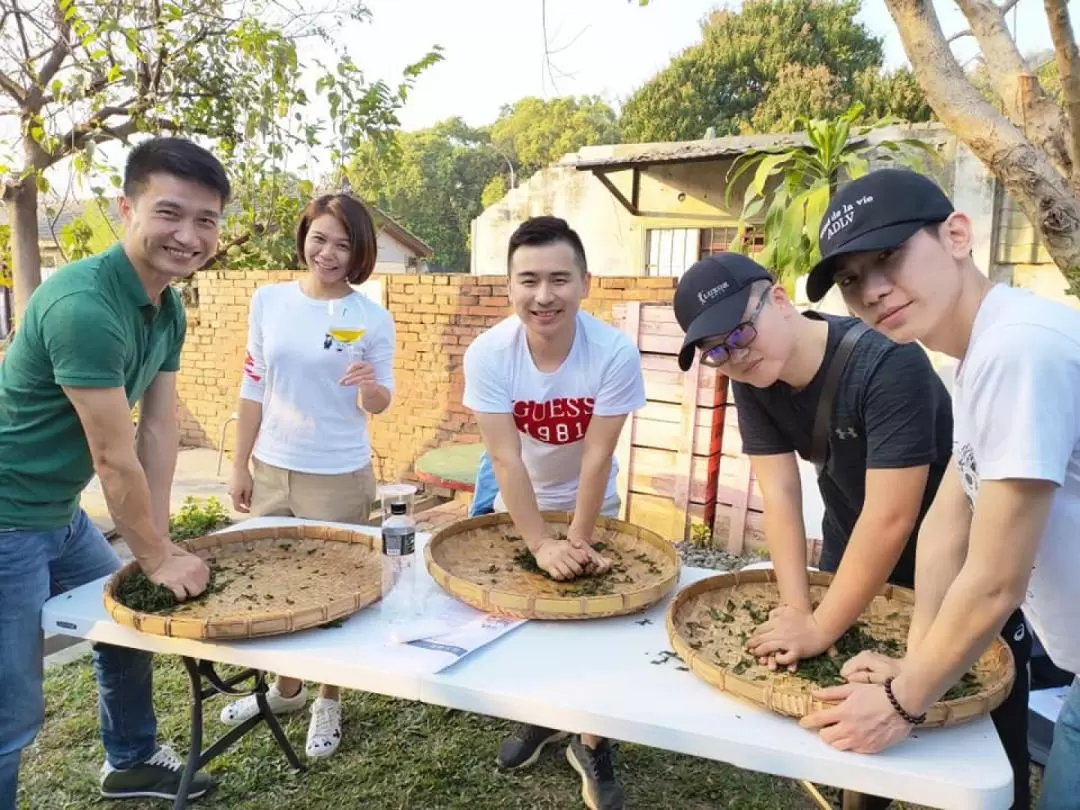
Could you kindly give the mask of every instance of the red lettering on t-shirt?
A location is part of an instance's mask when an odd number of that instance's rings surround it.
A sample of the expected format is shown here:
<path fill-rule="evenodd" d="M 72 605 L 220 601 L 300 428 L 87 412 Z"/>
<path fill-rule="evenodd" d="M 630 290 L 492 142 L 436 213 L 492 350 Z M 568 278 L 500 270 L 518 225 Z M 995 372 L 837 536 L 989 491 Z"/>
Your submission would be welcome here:
<path fill-rule="evenodd" d="M 543 443 L 558 445 L 566 444 L 583 440 L 591 419 L 594 405 L 594 397 L 564 397 L 543 402 L 529 401 L 514 401 L 513 406 L 513 417 L 518 430 Z"/>
<path fill-rule="evenodd" d="M 255 370 L 255 361 L 250 352 L 246 352 L 243 366 L 243 370 L 246 376 L 256 383 L 261 381 L 261 375 L 257 374 Z"/>

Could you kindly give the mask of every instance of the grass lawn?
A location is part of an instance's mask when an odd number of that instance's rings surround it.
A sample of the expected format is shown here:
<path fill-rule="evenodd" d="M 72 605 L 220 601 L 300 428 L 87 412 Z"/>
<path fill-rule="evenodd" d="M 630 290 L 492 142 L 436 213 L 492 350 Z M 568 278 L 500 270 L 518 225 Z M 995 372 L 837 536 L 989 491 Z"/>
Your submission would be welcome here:
<path fill-rule="evenodd" d="M 524 773 L 503 775 L 493 766 L 498 743 L 511 726 L 502 720 L 348 690 L 344 695 L 344 742 L 333 757 L 308 762 L 307 772 L 294 774 L 264 726 L 245 738 L 209 766 L 218 788 L 191 807 L 236 810 L 394 809 L 545 810 L 584 808 L 579 795 L 580 782 L 563 756 L 563 746 L 550 746 L 539 763 Z M 103 754 L 97 732 L 96 691 L 89 656 L 64 666 L 48 669 L 45 684 L 47 715 L 45 727 L 33 745 L 23 752 L 18 810 L 112 807 L 128 810 L 159 810 L 170 805 L 161 800 L 109 802 L 97 794 L 97 777 Z M 616 763 L 629 808 L 792 810 L 817 807 L 796 782 L 738 769 L 729 765 L 624 743 L 616 751 Z M 158 656 L 156 660 L 155 700 L 159 718 L 159 738 L 185 757 L 188 745 L 187 678 L 177 658 Z M 285 730 L 302 759 L 308 716 L 306 711 L 282 719 Z M 226 698 L 219 697 L 207 703 L 206 745 L 225 729 L 216 718 Z"/>
<path fill-rule="evenodd" d="M 493 764 L 498 744 L 511 725 L 501 720 L 348 690 L 344 695 L 344 740 L 336 755 L 325 760 L 308 761 L 308 772 L 293 774 L 265 727 L 248 736 L 209 766 L 218 783 L 216 791 L 191 806 L 235 810 L 280 810 L 441 808 L 549 810 L 584 807 L 579 795 L 580 782 L 563 756 L 563 747 L 549 746 L 540 762 L 523 774 L 500 775 Z M 20 782 L 19 810 L 101 807 L 158 810 L 169 805 L 162 801 L 108 802 L 97 795 L 97 775 L 103 754 L 97 734 L 96 691 L 89 657 L 46 672 L 47 720 L 35 744 L 24 751 Z M 630 808 L 781 810 L 816 807 L 796 783 L 652 748 L 622 744 L 615 756 Z M 157 657 L 155 699 L 160 721 L 159 737 L 185 756 L 188 742 L 187 678 L 177 658 Z M 302 758 L 308 716 L 306 712 L 283 718 L 283 727 Z M 216 718 L 225 699 L 221 697 L 207 703 L 207 743 L 224 729 Z"/>

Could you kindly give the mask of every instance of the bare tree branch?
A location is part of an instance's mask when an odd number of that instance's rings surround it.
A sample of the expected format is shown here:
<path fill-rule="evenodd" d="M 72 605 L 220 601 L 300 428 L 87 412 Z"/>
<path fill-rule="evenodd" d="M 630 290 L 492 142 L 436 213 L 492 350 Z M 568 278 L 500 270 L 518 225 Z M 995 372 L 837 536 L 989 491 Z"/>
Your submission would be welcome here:
<path fill-rule="evenodd" d="M 1069 151 L 1067 131 L 1068 122 L 1061 108 L 1047 96 L 1022 55 L 1006 25 L 1003 10 L 990 0 L 956 0 L 968 21 L 984 58 L 987 72 L 997 94 L 1002 100 L 1007 117 L 1019 127 L 1035 145 L 1044 151 L 1066 177 L 1071 176 L 1073 165 Z"/>
<path fill-rule="evenodd" d="M 950 43 L 962 38 L 973 35 L 971 29 L 965 29 L 950 36 L 947 41 Z M 1000 8 L 1002 16 L 1011 10 L 1018 4 L 1019 0 L 1007 0 Z"/>
<path fill-rule="evenodd" d="M 12 7 L 24 54 L 24 69 L 32 79 L 30 72 L 31 51 L 23 20 L 24 12 L 20 9 L 16 0 L 12 0 Z"/>
<path fill-rule="evenodd" d="M 1067 4 L 1062 0 L 1043 0 L 1054 45 L 1058 72 L 1062 87 L 1071 135 L 1069 145 L 1073 162 L 1072 185 L 1080 193 L 1080 56 L 1071 23 Z"/>
<path fill-rule="evenodd" d="M 16 101 L 20 105 L 24 104 L 25 94 L 22 88 L 9 77 L 0 72 L 0 90 L 4 91 Z"/>
<path fill-rule="evenodd" d="M 69 54 L 70 50 L 69 38 L 71 31 L 71 23 L 66 18 L 57 5 L 54 9 L 57 35 L 51 50 L 36 79 L 36 83 L 38 91 L 37 98 L 41 97 Z"/>

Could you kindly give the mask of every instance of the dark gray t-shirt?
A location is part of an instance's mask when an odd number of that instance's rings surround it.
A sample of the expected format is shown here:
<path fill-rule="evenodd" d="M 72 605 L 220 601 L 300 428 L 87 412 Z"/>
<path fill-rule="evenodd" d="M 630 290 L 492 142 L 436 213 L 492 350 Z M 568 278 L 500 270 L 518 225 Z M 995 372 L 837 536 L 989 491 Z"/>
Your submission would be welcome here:
<path fill-rule="evenodd" d="M 918 520 L 889 581 L 908 588 L 914 585 L 915 536 L 940 483 L 951 454 L 952 418 L 950 396 L 923 349 L 916 344 L 899 345 L 873 330 L 861 336 L 849 358 L 837 388 L 828 440 L 828 457 L 817 482 L 826 508 L 822 524 L 822 570 L 836 571 L 865 499 L 865 476 L 867 469 L 894 469 L 930 464 L 930 470 Z M 804 458 L 810 457 L 814 420 L 826 372 L 844 333 L 858 322 L 856 318 L 814 314 L 829 323 L 825 361 L 807 387 L 797 391 L 782 381 L 762 390 L 742 383 L 733 383 L 743 450 L 747 455 L 770 455 L 795 451 Z"/>

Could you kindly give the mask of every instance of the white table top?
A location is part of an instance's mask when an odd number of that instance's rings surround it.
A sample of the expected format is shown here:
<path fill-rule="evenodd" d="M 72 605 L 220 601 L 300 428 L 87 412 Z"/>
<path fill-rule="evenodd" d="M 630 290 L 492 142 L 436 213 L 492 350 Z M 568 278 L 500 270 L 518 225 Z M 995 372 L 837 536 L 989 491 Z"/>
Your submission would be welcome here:
<path fill-rule="evenodd" d="M 873 756 L 835 751 L 793 721 L 727 695 L 699 680 L 674 657 L 662 664 L 649 663 L 670 647 L 664 628 L 664 603 L 643 614 L 599 620 L 560 622 L 529 621 L 438 674 L 419 674 L 378 654 L 386 634 L 376 609 L 362 611 L 337 628 L 238 642 L 196 642 L 149 635 L 115 624 L 103 610 L 101 579 L 49 600 L 42 613 L 45 630 L 164 653 L 184 655 L 268 671 L 515 720 L 589 733 L 731 763 L 739 767 L 942 808 L 994 810 L 1012 805 L 1011 769 L 989 717 L 952 728 L 920 731 L 893 749 Z M 684 568 L 679 587 L 717 572 L 704 569 Z M 276 518 L 245 521 L 243 527 L 304 522 Z M 428 539 L 418 534 L 418 548 Z"/>

